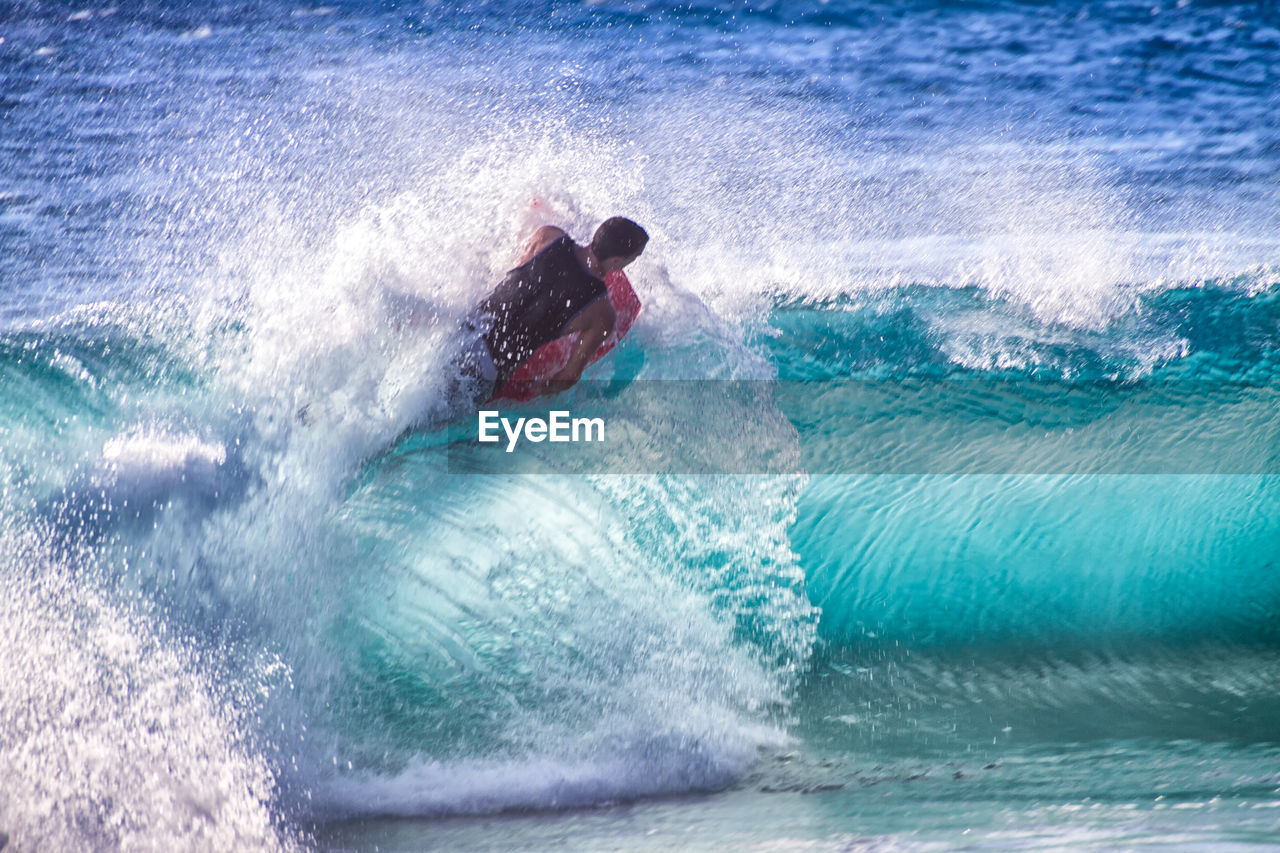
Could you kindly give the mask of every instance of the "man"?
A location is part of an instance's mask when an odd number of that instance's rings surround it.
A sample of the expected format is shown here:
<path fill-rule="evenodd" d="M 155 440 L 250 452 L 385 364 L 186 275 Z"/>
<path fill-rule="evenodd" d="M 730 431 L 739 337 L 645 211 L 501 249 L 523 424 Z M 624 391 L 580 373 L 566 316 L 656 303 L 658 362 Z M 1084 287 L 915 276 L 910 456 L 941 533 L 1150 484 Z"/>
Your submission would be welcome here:
<path fill-rule="evenodd" d="M 622 217 L 612 217 L 600 225 L 588 246 L 577 246 L 561 228 L 543 225 L 532 237 L 517 265 L 480 305 L 470 325 L 481 334 L 484 346 L 476 346 L 464 356 L 463 371 L 482 385 L 477 399 L 482 402 L 505 385 L 519 366 L 544 344 L 575 332 L 580 334 L 564 368 L 546 381 L 541 393 L 551 395 L 575 385 L 593 355 L 614 331 L 615 314 L 603 278 L 610 272 L 622 269 L 639 257 L 648 241 L 648 235 L 637 223 Z"/>

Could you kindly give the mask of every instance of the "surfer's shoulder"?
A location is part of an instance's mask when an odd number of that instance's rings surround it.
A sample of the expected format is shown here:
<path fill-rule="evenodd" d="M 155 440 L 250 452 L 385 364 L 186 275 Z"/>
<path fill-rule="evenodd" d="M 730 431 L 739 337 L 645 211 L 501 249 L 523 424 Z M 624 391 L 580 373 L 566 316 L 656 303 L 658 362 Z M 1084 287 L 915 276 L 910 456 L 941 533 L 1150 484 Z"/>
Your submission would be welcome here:
<path fill-rule="evenodd" d="M 537 229 L 533 239 L 545 246 L 561 238 L 567 236 L 567 232 L 558 226 L 550 225 L 544 225 Z"/>
<path fill-rule="evenodd" d="M 567 236 L 567 232 L 557 226 L 545 225 L 537 229 L 529 240 L 517 266 L 526 263 L 550 245 L 560 239 Z"/>

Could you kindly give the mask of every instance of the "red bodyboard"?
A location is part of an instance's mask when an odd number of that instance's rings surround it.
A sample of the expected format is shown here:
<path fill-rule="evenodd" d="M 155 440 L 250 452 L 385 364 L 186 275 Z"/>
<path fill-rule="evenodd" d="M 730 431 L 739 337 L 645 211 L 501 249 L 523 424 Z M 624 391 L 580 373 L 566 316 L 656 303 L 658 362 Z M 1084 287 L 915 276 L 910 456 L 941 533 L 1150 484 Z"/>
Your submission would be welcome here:
<path fill-rule="evenodd" d="M 492 399 L 527 401 L 537 396 L 537 390 L 545 380 L 554 375 L 567 364 L 578 335 L 574 333 L 544 344 L 526 361 L 519 366 L 514 374 Z M 641 303 L 624 272 L 620 270 L 607 273 L 605 282 L 616 317 L 614 334 L 591 356 L 588 363 L 594 363 L 610 351 L 628 331 L 641 309 Z"/>

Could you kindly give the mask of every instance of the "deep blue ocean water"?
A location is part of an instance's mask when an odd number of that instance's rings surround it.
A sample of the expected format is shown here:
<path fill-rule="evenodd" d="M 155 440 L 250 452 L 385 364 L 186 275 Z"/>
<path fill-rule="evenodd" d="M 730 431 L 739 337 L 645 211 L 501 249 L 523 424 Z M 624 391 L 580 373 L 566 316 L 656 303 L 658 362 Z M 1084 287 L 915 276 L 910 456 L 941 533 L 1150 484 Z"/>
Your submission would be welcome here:
<path fill-rule="evenodd" d="M 904 3 L 416 2 L 63 3 L 0 2 L 0 828 L 11 849 L 753 850 L 1270 848 L 1280 844 L 1280 417 L 1280 10 L 1265 2 Z M 618 423 L 651 419 L 645 380 L 758 380 L 777 394 L 723 405 L 688 435 L 690 445 L 782 448 L 765 468 L 696 476 L 648 471 L 631 458 L 620 475 L 457 474 L 440 433 L 459 319 L 500 278 L 533 225 L 559 222 L 581 241 L 613 213 L 643 222 L 653 241 L 629 274 L 646 307 L 628 340 L 587 375 L 631 381 L 601 404 Z M 588 385 L 566 399 L 593 406 Z"/>

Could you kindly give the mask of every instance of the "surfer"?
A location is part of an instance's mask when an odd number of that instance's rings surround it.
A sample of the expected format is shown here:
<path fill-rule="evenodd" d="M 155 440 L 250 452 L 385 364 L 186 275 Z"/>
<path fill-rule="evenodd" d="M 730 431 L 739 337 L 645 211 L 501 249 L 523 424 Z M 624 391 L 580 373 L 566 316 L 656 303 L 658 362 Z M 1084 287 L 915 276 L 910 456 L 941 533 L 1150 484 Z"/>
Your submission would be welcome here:
<path fill-rule="evenodd" d="M 576 384 L 595 351 L 615 332 L 615 313 L 603 278 L 610 272 L 621 270 L 639 257 L 648 241 L 648 234 L 633 220 L 615 216 L 601 223 L 588 245 L 577 245 L 561 227 L 543 226 L 533 234 L 517 264 L 479 306 L 468 325 L 479 336 L 461 359 L 462 372 L 479 385 L 475 400 L 482 402 L 492 397 L 541 346 L 559 338 L 575 333 L 579 335 L 563 368 L 544 380 L 539 392 L 545 395 L 556 394 Z"/>

